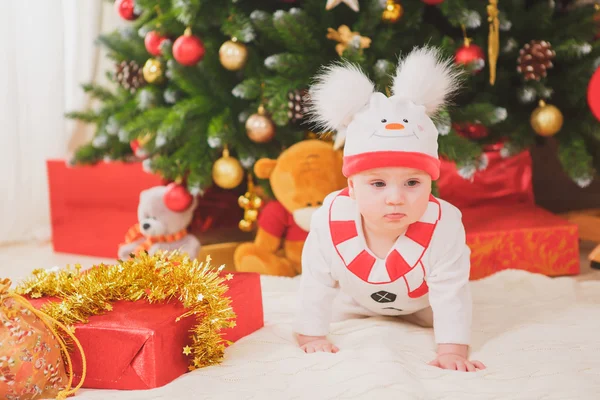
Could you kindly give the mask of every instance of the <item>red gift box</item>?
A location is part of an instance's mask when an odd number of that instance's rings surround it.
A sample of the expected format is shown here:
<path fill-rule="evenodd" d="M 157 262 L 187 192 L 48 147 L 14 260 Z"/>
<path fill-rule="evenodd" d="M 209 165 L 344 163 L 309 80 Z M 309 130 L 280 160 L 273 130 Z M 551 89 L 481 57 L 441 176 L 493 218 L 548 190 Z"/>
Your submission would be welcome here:
<path fill-rule="evenodd" d="M 101 257 L 116 258 L 118 246 L 122 242 L 128 229 L 137 222 L 137 210 L 140 192 L 145 189 L 166 183 L 159 177 L 145 172 L 140 163 L 102 162 L 92 166 L 67 167 L 64 160 L 49 160 L 47 163 L 53 247 L 55 251 Z M 221 229 L 236 228 L 244 212 L 237 204 L 238 193 L 216 188 L 209 188 L 204 195 L 198 199 L 198 205 L 190 229 L 195 235 L 217 227 Z M 210 242 L 200 237 L 202 244 Z"/>
<path fill-rule="evenodd" d="M 83 387 L 107 389 L 147 389 L 162 386 L 188 371 L 191 358 L 183 354 L 183 347 L 191 345 L 190 330 L 196 323 L 195 317 L 188 317 L 176 322 L 176 318 L 185 313 L 183 305 L 177 301 L 160 304 L 150 304 L 145 301 L 130 302 L 121 301 L 113 303 L 113 310 L 104 314 L 90 317 L 87 324 L 76 324 L 75 335 L 82 345 L 86 359 L 87 373 Z M 230 297 L 233 310 L 236 314 L 236 326 L 225 331 L 223 338 L 234 342 L 264 326 L 260 275 L 252 273 L 234 273 L 233 279 L 227 282 L 229 288 L 225 295 Z M 76 349 L 72 353 L 73 366 L 77 382 L 81 377 L 82 363 Z M 34 307 L 39 307 L 50 299 L 31 299 Z"/>
<path fill-rule="evenodd" d="M 440 198 L 446 200 L 460 209 L 482 205 L 501 204 L 534 204 L 534 197 L 532 183 L 532 162 L 529 150 L 507 158 L 502 157 L 499 146 L 491 146 L 483 153 L 487 160 L 487 165 L 485 169 L 476 172 L 471 179 L 465 179 L 458 174 L 456 166 L 453 162 L 442 159 L 440 167 L 440 177 L 437 183 Z"/>
<path fill-rule="evenodd" d="M 471 250 L 471 279 L 479 279 L 505 269 L 518 269 L 550 276 L 571 275 L 579 273 L 580 263 L 578 229 L 576 225 L 537 206 L 524 204 L 516 204 L 505 206 L 482 206 L 463 209 L 463 221 L 467 236 L 467 243 Z"/>
<path fill-rule="evenodd" d="M 465 179 L 458 174 L 455 164 L 446 160 L 441 160 L 441 174 L 437 184 L 440 197 L 462 210 L 464 224 L 467 235 L 467 243 L 471 249 L 471 279 L 479 279 L 504 269 L 519 269 L 551 276 L 570 275 L 579 273 L 579 248 L 578 229 L 576 225 L 535 205 L 532 183 L 532 160 L 528 150 L 507 158 L 501 156 L 502 143 L 485 148 L 484 156 L 487 160 L 486 168 L 476 172 L 471 179 Z"/>

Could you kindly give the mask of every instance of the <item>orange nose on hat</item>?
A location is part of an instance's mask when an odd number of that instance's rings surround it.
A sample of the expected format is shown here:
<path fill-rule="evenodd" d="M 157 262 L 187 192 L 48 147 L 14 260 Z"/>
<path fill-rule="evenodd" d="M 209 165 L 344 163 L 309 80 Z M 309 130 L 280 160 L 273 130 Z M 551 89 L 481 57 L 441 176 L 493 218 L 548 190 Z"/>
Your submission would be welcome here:
<path fill-rule="evenodd" d="M 404 129 L 404 125 L 403 125 L 399 123 L 391 123 L 386 125 L 385 124 L 385 129 L 390 130 L 400 130 Z"/>

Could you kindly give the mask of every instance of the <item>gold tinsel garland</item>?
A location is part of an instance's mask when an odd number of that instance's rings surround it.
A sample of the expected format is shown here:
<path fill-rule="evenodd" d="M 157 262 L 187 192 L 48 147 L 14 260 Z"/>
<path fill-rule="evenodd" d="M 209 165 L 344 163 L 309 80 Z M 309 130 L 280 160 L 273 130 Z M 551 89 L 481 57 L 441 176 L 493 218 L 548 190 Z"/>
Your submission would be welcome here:
<path fill-rule="evenodd" d="M 42 311 L 74 330 L 73 323 L 86 323 L 90 316 L 102 314 L 113 309 L 111 303 L 120 300 L 135 301 L 144 299 L 151 303 L 163 302 L 173 299 L 179 300 L 187 311 L 176 320 L 195 315 L 198 322 L 191 331 L 192 347 L 184 346 L 184 353 L 191 353 L 193 357 L 190 370 L 218 363 L 223 359 L 225 345 L 232 343 L 223 339 L 220 333 L 223 328 L 235 327 L 235 314 L 231 306 L 231 301 L 225 294 L 228 288 L 224 281 L 233 279 L 233 275 L 229 274 L 224 278 L 219 275 L 225 266 L 216 269 L 211 266 L 209 256 L 203 264 L 175 251 L 169 253 L 159 252 L 152 256 L 143 252 L 138 256 L 122 261 L 115 265 L 96 265 L 82 273 L 80 264 L 73 269 L 68 266 L 64 269 L 37 269 L 33 271 L 33 276 L 27 279 L 16 288 L 17 293 L 37 298 L 44 296 L 58 297 L 62 302 L 49 302 L 42 307 Z"/>

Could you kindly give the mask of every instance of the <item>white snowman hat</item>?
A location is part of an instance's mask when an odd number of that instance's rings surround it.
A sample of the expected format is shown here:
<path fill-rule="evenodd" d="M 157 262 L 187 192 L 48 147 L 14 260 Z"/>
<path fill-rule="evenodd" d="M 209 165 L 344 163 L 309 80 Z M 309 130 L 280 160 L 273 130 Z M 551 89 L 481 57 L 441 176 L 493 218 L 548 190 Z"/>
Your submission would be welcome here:
<path fill-rule="evenodd" d="M 454 66 L 451 60 L 443 60 L 437 48 L 427 47 L 415 49 L 399 62 L 393 81 L 391 98 L 375 90 L 375 86 L 359 68 L 349 63 L 339 63 L 326 67 L 317 77 L 309 92 L 311 120 L 323 131 L 337 131 L 335 146 L 339 148 L 345 141 L 344 150 L 343 173 L 347 177 L 370 169 L 395 166 L 415 168 L 425 171 L 435 180 L 439 178 L 438 132 L 431 118 L 446 104 L 448 97 L 458 89 L 460 73 Z"/>

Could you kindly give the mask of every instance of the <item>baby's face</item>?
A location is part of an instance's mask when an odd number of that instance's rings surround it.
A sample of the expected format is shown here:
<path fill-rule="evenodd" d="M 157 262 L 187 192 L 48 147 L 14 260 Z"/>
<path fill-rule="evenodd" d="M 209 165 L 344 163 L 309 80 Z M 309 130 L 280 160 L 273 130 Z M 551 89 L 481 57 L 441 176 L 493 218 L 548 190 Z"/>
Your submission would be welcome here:
<path fill-rule="evenodd" d="M 405 229 L 409 225 L 419 220 L 423 215 L 428 207 L 429 197 L 431 193 L 431 177 L 423 171 L 415 169 L 402 167 L 387 167 L 367 171 L 354 175 L 348 179 L 351 197 L 356 200 L 359 210 L 367 226 L 372 229 L 394 232 Z"/>

